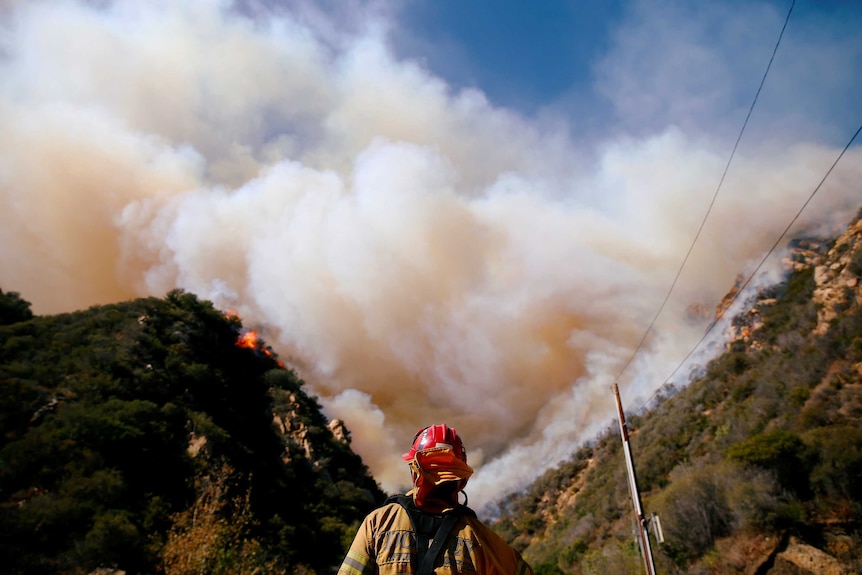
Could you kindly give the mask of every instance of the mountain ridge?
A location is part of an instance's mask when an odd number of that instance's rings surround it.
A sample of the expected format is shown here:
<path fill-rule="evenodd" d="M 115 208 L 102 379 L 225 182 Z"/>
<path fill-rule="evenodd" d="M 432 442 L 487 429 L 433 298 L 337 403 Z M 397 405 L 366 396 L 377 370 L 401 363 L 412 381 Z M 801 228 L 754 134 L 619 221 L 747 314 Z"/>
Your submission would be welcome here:
<path fill-rule="evenodd" d="M 350 444 L 350 433 L 340 420 L 328 420 L 296 372 L 285 368 L 265 342 L 244 328 L 239 318 L 179 289 L 162 298 L 145 298 L 63 314 L 34 317 L 20 294 L 0 291 L 0 529 L 0 559 L 12 575 L 51 573 L 70 574 L 331 573 L 363 516 L 386 497 Z M 626 416 L 646 512 L 660 516 L 666 540 L 653 546 L 659 573 L 690 574 L 812 575 L 862 572 L 862 261 L 862 211 L 836 239 L 798 238 L 791 241 L 787 280 L 759 291 L 729 323 L 725 349 L 684 386 L 660 388 L 648 410 Z M 524 553 L 539 575 L 642 572 L 617 424 L 609 427 L 520 492 L 508 495 L 492 513 L 494 529 Z M 732 290 L 715 311 L 724 314 L 737 293 Z"/>
<path fill-rule="evenodd" d="M 862 401 L 862 211 L 834 240 L 796 239 L 791 244 L 788 279 L 758 292 L 729 324 L 725 349 L 685 386 L 660 388 L 653 408 L 627 417 L 641 495 L 647 513 L 659 512 L 666 541 L 651 543 L 659 573 L 748 573 L 759 575 L 812 575 L 862 572 Z M 630 532 L 635 527 L 617 423 L 612 425 L 522 492 L 501 503 L 495 528 L 516 544 L 540 574 L 548 575 L 592 573 L 643 573 L 639 547 Z M 719 316 L 728 305 L 725 301 L 715 310 Z"/>
<path fill-rule="evenodd" d="M 284 368 L 262 339 L 249 343 L 240 320 L 178 289 L 163 298 L 144 298 L 55 316 L 31 317 L 17 293 L 3 295 L 20 313 L 0 328 L 0 384 L 3 390 L 0 412 L 0 560 L 8 574 L 67 573 L 226 573 L 262 571 L 269 573 L 323 573 L 334 567 L 362 517 L 385 497 L 359 456 L 350 449 L 350 435 L 341 422 L 327 420 L 297 374 Z"/>

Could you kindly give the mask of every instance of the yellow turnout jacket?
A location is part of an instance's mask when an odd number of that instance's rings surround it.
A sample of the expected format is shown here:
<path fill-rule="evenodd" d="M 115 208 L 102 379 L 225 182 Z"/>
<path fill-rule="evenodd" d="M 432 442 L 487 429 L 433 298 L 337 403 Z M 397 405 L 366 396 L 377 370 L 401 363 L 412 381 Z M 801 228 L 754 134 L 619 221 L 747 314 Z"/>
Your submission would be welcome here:
<path fill-rule="evenodd" d="M 371 512 L 364 520 L 337 575 L 415 575 L 417 571 L 415 556 L 417 540 L 409 514 L 400 503 L 387 504 Z M 532 575 L 533 571 L 516 550 L 471 513 L 462 513 L 446 536 L 446 540 L 434 564 L 434 575 L 456 575 L 467 574 L 490 575 Z"/>

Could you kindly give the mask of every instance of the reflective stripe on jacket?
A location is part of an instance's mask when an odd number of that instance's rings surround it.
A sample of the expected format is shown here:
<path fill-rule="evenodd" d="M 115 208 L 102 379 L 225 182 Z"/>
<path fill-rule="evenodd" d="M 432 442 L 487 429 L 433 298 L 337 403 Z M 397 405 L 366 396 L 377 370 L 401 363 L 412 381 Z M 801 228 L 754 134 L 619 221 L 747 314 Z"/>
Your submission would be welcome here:
<path fill-rule="evenodd" d="M 415 575 L 416 538 L 408 512 L 399 503 L 390 503 L 371 512 L 364 520 L 338 573 L 340 575 Z M 532 575 L 533 572 L 517 551 L 477 518 L 464 514 L 454 525 L 435 563 L 434 575 L 459 575 L 463 574 L 492 575 Z"/>

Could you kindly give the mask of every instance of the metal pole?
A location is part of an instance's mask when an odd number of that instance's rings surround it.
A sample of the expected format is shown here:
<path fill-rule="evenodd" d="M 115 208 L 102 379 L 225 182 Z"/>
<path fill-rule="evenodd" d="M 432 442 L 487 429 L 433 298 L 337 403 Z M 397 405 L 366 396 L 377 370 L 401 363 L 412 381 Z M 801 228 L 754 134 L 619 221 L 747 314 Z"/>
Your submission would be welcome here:
<path fill-rule="evenodd" d="M 657 514 L 653 513 L 650 521 L 652 525 L 654 530 L 654 534 L 658 543 L 660 544 L 664 542 L 663 530 L 662 529 L 660 519 Z"/>
<path fill-rule="evenodd" d="M 618 386 L 615 382 L 613 386 L 618 412 L 618 416 L 624 452 L 626 459 L 630 491 L 638 525 L 638 532 L 646 575 L 655 575 L 655 568 L 649 538 L 647 521 L 643 513 L 640 496 L 637 485 L 635 471 L 624 414 L 620 397 Z"/>

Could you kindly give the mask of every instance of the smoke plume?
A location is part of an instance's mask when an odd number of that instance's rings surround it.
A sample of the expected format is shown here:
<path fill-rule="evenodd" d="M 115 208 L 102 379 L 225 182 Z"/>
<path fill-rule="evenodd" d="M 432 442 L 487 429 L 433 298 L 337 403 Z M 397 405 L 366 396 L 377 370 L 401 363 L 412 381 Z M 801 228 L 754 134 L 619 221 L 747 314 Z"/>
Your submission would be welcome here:
<path fill-rule="evenodd" d="M 416 61 L 399 58 L 386 32 L 397 16 L 372 10 L 349 30 L 298 2 L 293 10 L 253 9 L 223 1 L 97 2 L 63 0 L 0 3 L 0 287 L 21 293 L 39 314 L 59 313 L 182 288 L 239 313 L 307 383 L 331 417 L 344 418 L 357 450 L 386 490 L 401 489 L 410 478 L 400 456 L 419 427 L 445 421 L 463 436 L 476 473 L 467 492 L 477 506 L 522 485 L 608 424 L 615 415 L 611 385 L 640 342 L 677 272 L 717 187 L 737 130 L 775 38 L 732 30 L 761 49 L 762 58 L 736 79 L 727 60 L 745 49 L 684 51 L 673 39 L 694 43 L 698 26 L 668 27 L 668 20 L 634 11 L 605 61 L 596 64 L 596 89 L 615 110 L 602 137 L 578 137 L 576 109 L 558 117 L 566 102 L 559 99 L 538 118 L 495 106 L 479 88 L 455 89 Z M 821 179 L 841 148 L 800 120 L 798 133 L 785 126 L 740 150 L 676 288 L 645 344 L 618 383 L 631 406 L 657 388 L 702 334 L 711 317 L 690 314 L 692 304 L 712 309 L 740 274 L 760 260 Z M 846 223 L 858 206 L 862 155 L 851 149 L 800 221 L 800 230 Z M 777 34 L 782 17 L 756 4 L 751 10 Z M 713 78 L 688 74 L 705 66 L 717 72 Z M 651 40 L 659 50 L 651 56 L 642 49 Z M 776 72 L 784 88 L 793 74 Z M 807 45 L 816 55 L 832 46 Z"/>

